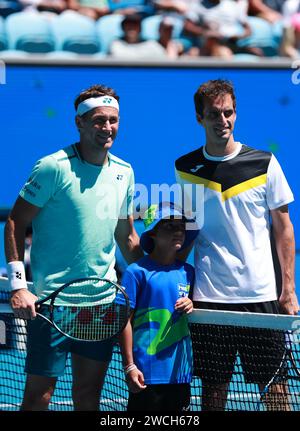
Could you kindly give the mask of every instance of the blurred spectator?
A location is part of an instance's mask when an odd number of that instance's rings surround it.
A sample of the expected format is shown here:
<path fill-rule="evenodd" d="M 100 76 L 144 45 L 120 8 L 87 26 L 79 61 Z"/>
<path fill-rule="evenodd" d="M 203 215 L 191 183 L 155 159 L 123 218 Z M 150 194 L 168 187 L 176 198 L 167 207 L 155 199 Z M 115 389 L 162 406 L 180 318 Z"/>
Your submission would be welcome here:
<path fill-rule="evenodd" d="M 288 57 L 293 58 L 300 58 L 300 0 L 287 0 L 283 6 L 284 26 L 283 39 L 282 41 L 281 54 Z"/>
<path fill-rule="evenodd" d="M 165 55 L 171 59 L 175 59 L 182 54 L 184 49 L 181 43 L 172 39 L 173 32 L 174 26 L 172 17 L 166 17 L 162 19 L 159 28 L 159 37 L 158 42 L 165 50 Z"/>
<path fill-rule="evenodd" d="M 295 15 L 299 14 L 300 12 L 300 0 L 286 0 L 283 5 L 282 11 L 284 16 L 285 20 L 288 20 Z"/>
<path fill-rule="evenodd" d="M 189 8 L 195 1 L 193 0 L 153 0 L 154 6 L 156 7 L 157 11 L 171 13 L 169 12 L 174 12 L 178 14 L 183 15 L 187 13 Z M 196 3 L 198 3 L 198 0 L 196 0 Z"/>
<path fill-rule="evenodd" d="M 58 14 L 62 12 L 67 9 L 67 4 L 65 0 L 19 0 L 20 2 L 23 6 L 23 10 L 36 10 L 42 12 L 46 12 L 51 13 Z"/>
<path fill-rule="evenodd" d="M 286 0 L 249 0 L 249 5 L 248 14 L 252 16 L 256 16 L 264 19 L 271 23 L 281 20 L 283 18 L 282 13 L 282 9 L 284 4 Z"/>
<path fill-rule="evenodd" d="M 37 6 L 37 10 L 41 12 L 52 12 L 58 14 L 59 14 L 67 9 L 67 4 L 65 0 L 40 0 Z"/>
<path fill-rule="evenodd" d="M 110 55 L 114 57 L 130 59 L 153 59 L 170 57 L 171 58 L 176 58 L 182 50 L 181 46 L 172 40 L 172 34 L 173 26 L 170 21 L 163 20 L 160 26 L 160 36 L 158 41 L 154 40 L 143 40 L 141 36 L 141 25 L 142 19 L 140 15 L 134 14 L 132 15 L 125 16 L 122 22 L 122 29 L 124 33 L 122 39 L 113 41 L 110 47 Z"/>
<path fill-rule="evenodd" d="M 66 0 L 67 5 L 68 9 L 72 10 L 89 17 L 95 20 L 99 19 L 101 17 L 110 13 L 110 9 L 109 7 L 108 0 Z"/>
<path fill-rule="evenodd" d="M 190 55 L 195 55 L 214 56 L 226 58 L 230 58 L 235 52 L 241 52 L 237 45 L 237 41 L 250 36 L 251 32 L 244 6 L 242 2 L 231 0 L 200 0 L 191 7 L 186 14 L 186 20 L 184 26 L 185 33 L 198 38 L 197 47 L 190 49 Z M 262 56 L 263 52 L 259 49 L 247 47 L 241 51 L 244 52 Z"/>

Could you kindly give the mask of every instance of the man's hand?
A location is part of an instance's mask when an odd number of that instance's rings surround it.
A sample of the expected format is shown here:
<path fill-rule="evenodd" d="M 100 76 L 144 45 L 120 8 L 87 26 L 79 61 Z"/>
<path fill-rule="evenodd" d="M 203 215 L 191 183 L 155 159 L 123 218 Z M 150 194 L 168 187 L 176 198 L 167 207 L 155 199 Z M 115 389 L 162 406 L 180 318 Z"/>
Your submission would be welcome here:
<path fill-rule="evenodd" d="M 10 301 L 15 317 L 23 319 L 33 319 L 36 317 L 35 302 L 39 299 L 27 289 L 20 289 L 12 292 Z"/>
<path fill-rule="evenodd" d="M 297 297 L 294 291 L 291 291 L 291 292 L 283 290 L 282 294 L 280 295 L 279 302 L 280 308 L 282 312 L 282 313 L 290 315 L 297 315 L 299 311 L 299 306 L 298 302 Z"/>

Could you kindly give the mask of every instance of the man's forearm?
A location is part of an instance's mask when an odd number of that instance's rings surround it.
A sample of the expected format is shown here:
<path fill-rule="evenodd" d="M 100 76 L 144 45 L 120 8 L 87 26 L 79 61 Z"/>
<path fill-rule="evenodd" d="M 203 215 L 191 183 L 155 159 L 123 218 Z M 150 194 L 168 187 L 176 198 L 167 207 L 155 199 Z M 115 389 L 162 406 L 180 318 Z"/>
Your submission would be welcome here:
<path fill-rule="evenodd" d="M 27 226 L 23 225 L 17 225 L 13 219 L 9 217 L 6 223 L 4 232 L 5 236 L 5 253 L 7 262 L 16 261 L 23 261 L 24 259 L 25 239 Z"/>
<path fill-rule="evenodd" d="M 280 264 L 282 280 L 282 286 L 283 290 L 293 290 L 294 292 L 295 284 L 295 246 L 294 233 L 292 224 L 289 225 L 279 232 L 274 232 L 275 239 L 276 243 L 276 247 Z"/>
<path fill-rule="evenodd" d="M 275 242 L 281 269 L 282 281 L 282 290 L 279 299 L 280 310 L 285 314 L 293 315 L 297 315 L 299 311 L 299 306 L 297 296 L 295 290 L 295 243 L 292 223 L 283 225 L 281 230 L 276 229 L 274 232 Z"/>

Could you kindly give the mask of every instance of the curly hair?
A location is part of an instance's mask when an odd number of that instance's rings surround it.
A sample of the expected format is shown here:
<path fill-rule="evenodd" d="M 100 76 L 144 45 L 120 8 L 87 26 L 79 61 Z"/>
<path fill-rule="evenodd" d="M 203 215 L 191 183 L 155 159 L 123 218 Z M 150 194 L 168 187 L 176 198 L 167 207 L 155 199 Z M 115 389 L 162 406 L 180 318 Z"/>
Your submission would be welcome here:
<path fill-rule="evenodd" d="M 234 110 L 236 110 L 236 99 L 232 82 L 226 80 L 220 79 L 215 80 L 210 80 L 202 84 L 198 89 L 194 95 L 194 101 L 196 113 L 203 119 L 203 112 L 204 108 L 205 98 L 212 100 L 219 96 L 223 96 L 229 94 L 231 95 L 233 103 Z"/>

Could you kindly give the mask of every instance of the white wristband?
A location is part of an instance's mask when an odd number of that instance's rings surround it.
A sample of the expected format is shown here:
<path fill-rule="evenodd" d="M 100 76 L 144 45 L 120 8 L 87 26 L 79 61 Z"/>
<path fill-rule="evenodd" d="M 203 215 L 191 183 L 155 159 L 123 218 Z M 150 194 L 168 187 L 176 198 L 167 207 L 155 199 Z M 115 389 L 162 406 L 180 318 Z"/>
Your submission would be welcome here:
<path fill-rule="evenodd" d="M 126 375 L 130 372 L 137 369 L 137 366 L 134 364 L 132 364 L 127 367 L 125 367 L 124 371 Z"/>
<path fill-rule="evenodd" d="M 28 289 L 27 285 L 25 271 L 24 262 L 20 261 L 15 261 L 7 263 L 7 270 L 8 278 L 10 283 L 10 287 L 12 291 L 22 289 Z"/>

